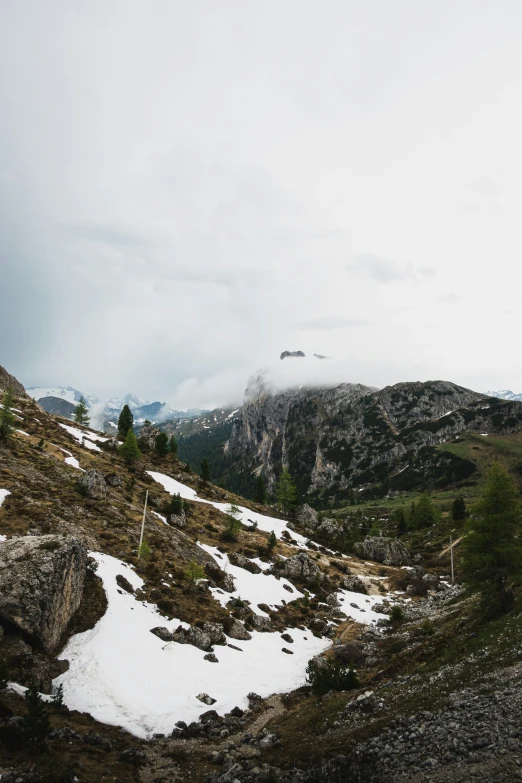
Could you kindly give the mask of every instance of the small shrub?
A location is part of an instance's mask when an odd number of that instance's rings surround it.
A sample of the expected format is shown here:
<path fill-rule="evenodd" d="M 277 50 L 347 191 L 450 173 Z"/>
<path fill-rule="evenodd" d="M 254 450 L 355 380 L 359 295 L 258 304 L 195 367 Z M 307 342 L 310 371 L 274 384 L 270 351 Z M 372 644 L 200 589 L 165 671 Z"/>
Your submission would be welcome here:
<path fill-rule="evenodd" d="M 390 622 L 395 623 L 401 622 L 404 618 L 404 613 L 401 607 L 395 604 L 390 611 Z"/>
<path fill-rule="evenodd" d="M 61 683 L 57 688 L 53 694 L 52 698 L 52 702 L 54 706 L 60 710 L 64 708 L 64 701 L 63 686 Z"/>
<path fill-rule="evenodd" d="M 350 690 L 358 687 L 359 683 L 357 676 L 354 670 L 349 668 L 332 658 L 324 660 L 318 661 L 314 659 L 310 660 L 306 668 L 307 680 L 307 684 L 311 686 L 312 692 L 317 695 L 321 696 L 330 691 L 339 691 Z"/>
<path fill-rule="evenodd" d="M 185 575 L 186 580 L 188 581 L 190 586 L 195 585 L 198 581 L 206 578 L 205 570 L 200 564 L 194 561 L 190 561 L 187 568 Z"/>
<path fill-rule="evenodd" d="M 433 623 L 430 619 L 425 619 L 421 626 L 421 630 L 424 635 L 428 636 L 432 636 L 435 632 L 435 627 Z"/>
<path fill-rule="evenodd" d="M 138 557 L 142 558 L 146 560 L 149 559 L 152 553 L 152 550 L 148 543 L 144 540 L 138 549 Z"/>
<path fill-rule="evenodd" d="M 241 527 L 241 522 L 234 517 L 229 515 L 228 525 L 224 531 L 221 536 L 222 540 L 226 541 L 233 542 L 237 541 L 238 534 Z"/>

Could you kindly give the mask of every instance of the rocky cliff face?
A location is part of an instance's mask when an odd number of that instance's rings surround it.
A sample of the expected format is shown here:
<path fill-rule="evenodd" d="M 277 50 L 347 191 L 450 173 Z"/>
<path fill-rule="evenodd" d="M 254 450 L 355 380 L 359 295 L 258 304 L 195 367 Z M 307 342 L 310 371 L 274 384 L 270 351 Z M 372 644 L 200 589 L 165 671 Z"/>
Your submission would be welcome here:
<path fill-rule="evenodd" d="M 275 393 L 267 386 L 262 375 L 251 379 L 246 392 L 244 405 L 233 429 L 228 449 L 228 458 L 239 466 L 263 473 L 272 491 L 283 464 L 288 466 L 302 494 L 346 496 L 354 489 L 390 480 L 390 476 L 406 473 L 396 483 L 419 482 L 414 473 L 430 470 L 438 479 L 445 474 L 463 477 L 473 471 L 473 465 L 448 453 L 435 452 L 429 448 L 448 440 L 463 431 L 508 433 L 522 429 L 522 407 L 521 403 L 496 400 L 448 382 L 402 383 L 379 390 L 355 384 L 342 384 L 334 388 L 304 388 Z"/>

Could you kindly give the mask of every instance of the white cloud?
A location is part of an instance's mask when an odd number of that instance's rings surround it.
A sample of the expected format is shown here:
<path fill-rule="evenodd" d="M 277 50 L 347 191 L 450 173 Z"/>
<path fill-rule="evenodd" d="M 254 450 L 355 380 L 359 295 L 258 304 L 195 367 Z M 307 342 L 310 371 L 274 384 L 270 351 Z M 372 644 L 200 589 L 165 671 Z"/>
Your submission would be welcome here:
<path fill-rule="evenodd" d="M 0 361 L 29 385 L 64 383 L 94 390 L 101 398 L 134 390 L 142 396 L 195 406 L 240 397 L 249 373 L 293 347 L 346 360 L 350 379 L 379 386 L 401 380 L 442 377 L 477 388 L 522 387 L 522 374 L 516 367 L 522 241 L 519 234 L 522 114 L 518 98 L 522 58 L 517 32 L 522 21 L 522 6 L 506 0 L 493 4 L 377 0 L 372 4 L 335 0 L 320 7 L 310 0 L 248 4 L 232 1 L 226 4 L 98 0 L 82 5 L 50 0 L 33 6 L 30 26 L 23 3 L 9 3 L 3 8 L 0 45 L 0 205 L 4 219 L 0 241 L 3 275 L 0 291 Z M 506 309 L 515 314 L 501 340 L 496 323 Z"/>

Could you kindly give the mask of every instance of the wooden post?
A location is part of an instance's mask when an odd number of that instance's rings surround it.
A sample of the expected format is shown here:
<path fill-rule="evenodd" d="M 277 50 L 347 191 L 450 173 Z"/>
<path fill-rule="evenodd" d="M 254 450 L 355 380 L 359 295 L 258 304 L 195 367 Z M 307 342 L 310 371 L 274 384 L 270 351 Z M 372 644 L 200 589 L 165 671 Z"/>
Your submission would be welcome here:
<path fill-rule="evenodd" d="M 453 547 L 452 536 L 450 533 L 450 548 L 451 568 L 451 580 L 452 586 L 454 583 L 454 568 Z"/>
<path fill-rule="evenodd" d="M 146 490 L 146 494 L 144 506 L 143 516 L 141 530 L 139 545 L 138 550 L 138 560 L 140 557 L 141 549 L 143 541 L 145 524 L 147 506 L 148 496 L 148 490 Z"/>

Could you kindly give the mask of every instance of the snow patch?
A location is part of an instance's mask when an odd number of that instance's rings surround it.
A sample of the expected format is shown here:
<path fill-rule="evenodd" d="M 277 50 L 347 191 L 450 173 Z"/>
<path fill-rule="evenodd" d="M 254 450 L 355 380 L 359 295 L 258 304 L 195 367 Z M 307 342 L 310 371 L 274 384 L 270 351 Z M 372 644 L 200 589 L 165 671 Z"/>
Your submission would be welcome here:
<path fill-rule="evenodd" d="M 11 494 L 10 490 L 4 489 L 0 489 L 0 507 L 1 507 L 7 496 Z"/>
<path fill-rule="evenodd" d="M 236 706 L 248 707 L 247 694 L 254 691 L 264 697 L 276 692 L 287 692 L 304 684 L 306 665 L 310 658 L 325 650 L 330 644 L 329 640 L 316 638 L 308 631 L 289 629 L 294 641 L 291 656 L 282 652 L 283 643 L 280 633 L 252 632 L 252 639 L 241 644 L 242 652 L 226 646 L 214 647 L 219 664 L 204 661 L 204 652 L 190 645 L 164 642 L 149 631 L 152 627 L 165 626 L 172 631 L 181 623 L 176 619 L 170 621 L 160 615 L 155 606 L 140 602 L 131 594 L 118 591 L 116 576 L 121 573 L 135 589 L 141 587 L 144 581 L 127 565 L 115 558 L 101 553 L 90 553 L 98 563 L 97 574 L 102 578 L 108 601 L 107 611 L 92 630 L 72 636 L 59 658 L 69 660 L 69 669 L 54 681 L 55 685 L 63 684 L 65 704 L 70 708 L 89 713 L 100 722 L 121 726 L 139 737 L 148 737 L 155 733 L 170 734 L 177 720 L 194 721 L 209 708 L 196 700 L 197 693 L 206 692 L 216 699 L 215 710 L 222 715 Z"/>

